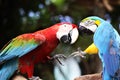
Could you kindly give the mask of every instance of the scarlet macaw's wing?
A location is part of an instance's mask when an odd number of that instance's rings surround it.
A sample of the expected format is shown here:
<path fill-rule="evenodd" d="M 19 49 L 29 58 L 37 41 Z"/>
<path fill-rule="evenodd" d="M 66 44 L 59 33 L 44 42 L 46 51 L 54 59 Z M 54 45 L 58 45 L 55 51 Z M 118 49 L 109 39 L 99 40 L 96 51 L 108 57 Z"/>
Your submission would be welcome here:
<path fill-rule="evenodd" d="M 13 39 L 6 45 L 5 45 L 3 49 L 1 49 L 0 56 L 0 63 L 4 63 L 3 62 L 13 58 L 16 57 L 20 57 L 28 53 L 33 50 L 37 47 L 41 45 L 41 44 L 45 42 L 45 38 L 44 35 L 39 34 L 37 33 L 38 34 L 32 33 L 34 34 L 24 34 L 17 37 Z"/>

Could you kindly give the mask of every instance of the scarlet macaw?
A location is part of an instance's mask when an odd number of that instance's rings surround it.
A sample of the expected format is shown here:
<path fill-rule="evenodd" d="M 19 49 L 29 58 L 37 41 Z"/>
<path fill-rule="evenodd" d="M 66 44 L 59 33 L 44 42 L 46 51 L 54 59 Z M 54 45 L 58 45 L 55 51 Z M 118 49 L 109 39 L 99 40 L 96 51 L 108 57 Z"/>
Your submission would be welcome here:
<path fill-rule="evenodd" d="M 99 56 L 103 64 L 103 80 L 119 80 L 120 78 L 120 37 L 118 33 L 113 27 L 110 23 L 100 18 L 95 16 L 90 16 L 92 17 L 88 17 L 84 19 L 80 22 L 80 28 L 79 26 L 80 31 L 86 32 L 90 31 L 94 33 L 93 39 L 94 43 L 93 42 L 92 47 L 95 46 L 98 48 Z M 89 52 L 89 49 L 84 50 Z M 97 52 L 97 49 L 96 50 Z"/>
<path fill-rule="evenodd" d="M 33 33 L 23 34 L 13 39 L 4 46 L 0 53 L 0 66 L 1 64 L 0 73 L 0 80 L 8 80 L 17 69 L 19 71 L 23 74 L 27 74 L 29 78 L 32 78 L 34 70 L 34 65 L 47 59 L 47 55 L 48 57 L 52 51 L 56 48 L 59 42 L 59 40 L 63 42 L 63 43 L 67 43 L 72 44 L 77 40 L 79 34 L 78 33 L 77 26 L 73 24 L 67 23 L 59 23 L 43 30 L 39 30 L 39 31 Z"/>
<path fill-rule="evenodd" d="M 61 51 L 63 48 L 64 50 L 63 49 L 63 53 L 65 54 L 58 54 L 56 56 L 60 55 L 63 56 L 64 56 L 64 58 L 62 57 L 63 58 L 59 58 L 60 63 L 56 62 L 56 60 L 54 60 L 54 64 L 55 62 L 54 67 L 54 72 L 55 80 L 74 80 L 75 78 L 80 76 L 81 74 L 81 70 L 79 66 L 79 64 L 78 60 L 79 62 L 78 58 L 81 59 L 79 58 L 81 57 L 77 57 L 77 60 L 75 56 L 75 58 L 71 57 L 68 57 L 68 58 L 65 56 L 63 55 L 66 54 L 67 53 L 68 55 L 69 51 L 66 51 L 68 48 L 71 49 L 67 46 L 67 47 L 65 50 L 64 48 L 66 47 L 62 47 Z M 70 16 L 66 15 L 67 16 L 59 15 L 60 22 L 67 22 L 72 23 L 73 21 L 73 20 Z M 61 46 L 63 46 L 62 44 Z M 54 56 L 55 58 L 55 54 Z M 64 52 L 65 51 L 65 53 Z"/>

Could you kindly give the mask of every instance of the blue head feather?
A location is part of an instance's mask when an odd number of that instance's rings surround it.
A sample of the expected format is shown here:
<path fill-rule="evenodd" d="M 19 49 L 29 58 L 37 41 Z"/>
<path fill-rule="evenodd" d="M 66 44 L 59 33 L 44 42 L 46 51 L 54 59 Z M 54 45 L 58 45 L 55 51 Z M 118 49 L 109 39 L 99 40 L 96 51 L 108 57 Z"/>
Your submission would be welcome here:
<path fill-rule="evenodd" d="M 99 17 L 95 16 L 91 16 L 86 18 L 89 18 L 96 21 L 97 20 L 101 21 L 99 22 L 104 22 L 105 20 Z"/>

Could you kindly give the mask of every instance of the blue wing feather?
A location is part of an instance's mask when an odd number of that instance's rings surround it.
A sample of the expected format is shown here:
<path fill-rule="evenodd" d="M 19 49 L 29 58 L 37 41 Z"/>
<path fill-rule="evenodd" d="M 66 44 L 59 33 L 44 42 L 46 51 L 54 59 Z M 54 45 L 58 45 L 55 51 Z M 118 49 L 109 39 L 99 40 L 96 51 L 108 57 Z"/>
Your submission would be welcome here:
<path fill-rule="evenodd" d="M 12 75 L 18 68 L 18 58 L 14 58 L 10 60 L 5 63 L 4 64 L 0 69 L 0 80 L 9 80 L 9 79 Z"/>
<path fill-rule="evenodd" d="M 106 68 L 105 69 L 108 73 L 109 75 L 114 76 L 115 76 L 116 72 L 120 69 L 120 45 L 119 47 L 120 41 L 120 37 L 117 31 L 113 28 L 111 24 L 105 21 L 106 22 L 100 23 L 102 24 L 98 27 L 96 32 L 95 33 L 94 38 L 94 42 L 96 46 L 97 46 L 99 50 L 102 55 L 101 60 L 102 58 L 103 64 L 105 66 L 102 66 Z M 111 39 L 113 41 L 112 44 L 110 43 Z M 119 76 L 120 74 L 120 73 L 118 74 Z"/>
<path fill-rule="evenodd" d="M 41 36 L 43 37 L 38 39 L 40 40 L 37 39 L 37 41 L 34 34 L 33 36 L 29 38 L 27 37 L 32 35 L 30 34 L 26 34 L 29 36 L 24 36 L 24 40 L 21 36 L 20 38 L 19 36 L 13 39 L 6 45 L 5 46 L 1 51 L 0 54 L 0 64 L 2 64 L 0 68 L 0 80 L 9 80 L 9 79 L 18 68 L 19 63 L 18 61 L 19 57 L 20 57 L 28 53 L 34 49 L 39 46 L 43 43 L 44 43 L 45 39 L 43 38 L 44 36 L 39 34 L 39 36 Z M 38 41 L 40 42 L 37 42 Z"/>
<path fill-rule="evenodd" d="M 109 75 L 114 76 L 116 76 L 116 74 L 120 67 L 120 58 L 119 60 L 120 56 L 116 54 L 114 55 L 115 54 L 110 54 L 109 52 L 103 55 L 104 60 L 105 68 L 109 74 Z M 117 74 L 117 76 L 118 76 L 118 75 Z"/>
<path fill-rule="evenodd" d="M 20 37 L 15 38 L 10 42 L 9 43 L 6 47 L 1 50 L 0 55 L 0 63 L 4 61 L 6 61 L 15 57 L 20 57 L 26 54 L 34 49 L 39 46 L 45 41 L 43 40 L 39 40 L 39 42 L 35 41 L 34 38 L 36 36 L 33 36 L 33 38 L 29 40 L 30 39 L 24 39 L 18 38 Z M 42 37 L 44 36 L 42 35 L 41 35 Z"/>

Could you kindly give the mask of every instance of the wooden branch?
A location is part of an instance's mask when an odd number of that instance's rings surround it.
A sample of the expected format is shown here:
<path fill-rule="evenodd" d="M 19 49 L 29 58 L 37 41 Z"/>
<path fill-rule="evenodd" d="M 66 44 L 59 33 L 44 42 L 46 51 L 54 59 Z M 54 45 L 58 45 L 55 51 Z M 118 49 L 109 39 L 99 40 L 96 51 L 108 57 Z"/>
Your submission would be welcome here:
<path fill-rule="evenodd" d="M 113 11 L 113 7 L 109 4 L 109 0 L 103 0 L 103 3 L 107 10 L 109 11 Z"/>
<path fill-rule="evenodd" d="M 90 74 L 81 76 L 73 80 L 102 80 L 102 78 L 101 73 L 98 73 L 94 74 Z"/>
<path fill-rule="evenodd" d="M 28 80 L 26 78 L 20 75 L 16 75 L 13 79 L 12 77 L 12 80 Z"/>

